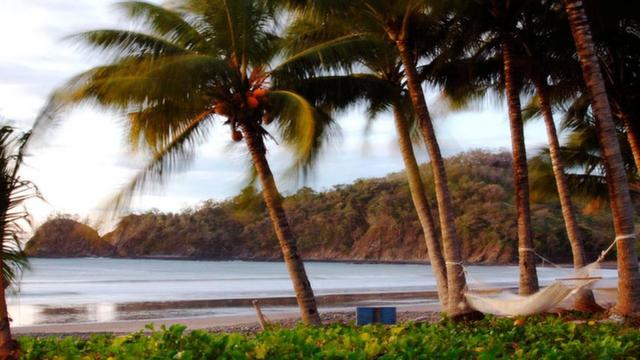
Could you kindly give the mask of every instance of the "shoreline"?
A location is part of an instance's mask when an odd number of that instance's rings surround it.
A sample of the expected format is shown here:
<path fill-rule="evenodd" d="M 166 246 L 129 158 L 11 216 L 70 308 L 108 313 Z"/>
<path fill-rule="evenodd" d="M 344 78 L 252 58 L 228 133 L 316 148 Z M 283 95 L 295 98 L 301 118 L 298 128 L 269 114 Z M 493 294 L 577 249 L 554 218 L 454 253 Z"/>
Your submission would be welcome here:
<path fill-rule="evenodd" d="M 431 291 L 382 292 L 358 293 L 328 294 L 315 296 L 318 306 L 325 306 L 336 305 L 341 306 L 366 301 L 416 300 L 437 300 L 437 291 L 433 290 Z M 118 310 L 128 311 L 145 309 L 150 310 L 190 308 L 191 309 L 223 307 L 252 307 L 255 298 L 248 297 L 246 298 L 215 299 L 161 301 L 132 302 L 117 304 L 116 306 Z M 280 297 L 263 297 L 256 299 L 264 306 L 297 306 L 296 298 L 292 296 L 282 296 Z"/>
<path fill-rule="evenodd" d="M 153 260 L 182 261 L 222 262 L 231 262 L 235 261 L 250 262 L 266 262 L 270 263 L 283 262 L 283 259 L 271 258 L 211 258 L 201 257 L 171 256 L 140 256 L 136 257 L 112 256 L 79 256 L 75 257 L 37 256 L 29 256 L 30 259 L 92 259 Z M 430 265 L 430 262 L 426 260 L 379 260 L 357 259 L 303 259 L 305 263 L 332 263 L 386 265 Z M 518 262 L 500 263 L 484 263 L 465 263 L 465 266 L 518 266 Z M 601 263 L 602 268 L 611 269 L 616 268 L 617 265 L 615 261 L 605 261 Z M 573 268 L 572 262 L 560 262 L 555 264 L 562 268 Z"/>

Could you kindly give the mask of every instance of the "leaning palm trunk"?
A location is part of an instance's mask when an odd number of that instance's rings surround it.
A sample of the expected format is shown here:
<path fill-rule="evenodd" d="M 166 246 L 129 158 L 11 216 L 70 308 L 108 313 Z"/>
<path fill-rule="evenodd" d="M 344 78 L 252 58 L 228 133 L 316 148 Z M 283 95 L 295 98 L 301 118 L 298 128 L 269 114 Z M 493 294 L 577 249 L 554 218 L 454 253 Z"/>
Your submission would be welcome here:
<path fill-rule="evenodd" d="M 511 134 L 512 148 L 512 162 L 516 200 L 518 246 L 519 264 L 520 272 L 519 291 L 521 295 L 529 295 L 535 293 L 539 288 L 533 249 L 532 228 L 530 212 L 528 173 L 522 116 L 518 89 L 515 83 L 512 54 L 511 56 L 512 46 L 509 38 L 505 37 L 502 41 L 502 50 L 504 71 L 505 87 L 507 98 Z"/>
<path fill-rule="evenodd" d="M 279 242 L 288 271 L 294 285 L 294 289 L 303 322 L 308 325 L 319 326 L 321 322 L 312 288 L 307 276 L 303 262 L 298 253 L 296 241 L 291 230 L 282 205 L 282 201 L 266 158 L 266 149 L 261 135 L 257 130 L 244 128 L 244 134 L 251 157 L 261 183 L 263 196 Z"/>
<path fill-rule="evenodd" d="M 640 312 L 640 275 L 636 247 L 636 240 L 634 221 L 634 212 L 629 192 L 628 180 L 626 174 L 610 106 L 598 60 L 596 56 L 590 28 L 582 0 L 566 0 L 565 5 L 568 17 L 586 84 L 591 94 L 593 112 L 595 116 L 597 133 L 604 159 L 606 175 L 617 243 L 618 267 L 618 302 L 613 311 L 624 316 L 630 316 Z"/>
<path fill-rule="evenodd" d="M 399 145 L 404 164 L 412 199 L 423 231 L 430 262 L 436 281 L 438 296 L 442 306 L 443 311 L 447 311 L 448 302 L 447 277 L 445 263 L 437 237 L 435 225 L 428 200 L 425 193 L 425 188 L 419 170 L 413 149 L 409 130 L 407 126 L 406 119 L 401 109 L 400 105 L 396 103 L 393 107 L 394 118 L 397 131 Z"/>
<path fill-rule="evenodd" d="M 551 108 L 549 98 L 547 87 L 543 80 L 539 78 L 535 80 L 535 87 L 546 128 L 549 145 L 549 150 L 552 167 L 560 202 L 562 213 L 566 228 L 567 234 L 572 251 L 574 267 L 579 269 L 587 265 L 583 240 L 576 216 L 575 211 L 570 195 L 569 188 L 562 160 L 560 156 L 560 146 Z M 576 309 L 583 311 L 592 311 L 601 309 L 595 301 L 592 290 L 585 289 L 579 292 L 575 298 L 574 305 Z"/>
<path fill-rule="evenodd" d="M 404 40 L 400 39 L 396 42 L 405 72 L 409 93 L 422 135 L 431 160 L 436 196 L 438 207 L 447 272 L 449 300 L 448 299 L 449 313 L 452 316 L 462 315 L 471 311 L 464 296 L 466 285 L 464 270 L 462 265 L 461 244 L 455 228 L 453 209 L 448 186 L 444 164 L 433 126 L 415 66 L 415 62 Z"/>

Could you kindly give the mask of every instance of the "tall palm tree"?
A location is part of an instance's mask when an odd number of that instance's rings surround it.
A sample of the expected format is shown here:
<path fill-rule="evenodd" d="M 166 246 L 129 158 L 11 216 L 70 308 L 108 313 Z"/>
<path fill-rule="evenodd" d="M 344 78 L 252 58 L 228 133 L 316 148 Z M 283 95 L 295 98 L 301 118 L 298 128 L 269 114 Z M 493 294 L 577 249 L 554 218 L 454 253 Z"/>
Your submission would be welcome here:
<path fill-rule="evenodd" d="M 520 100 L 518 87 L 513 62 L 513 44 L 509 38 L 505 37 L 501 43 L 504 68 L 504 77 L 510 124 L 513 159 L 514 182 L 516 190 L 516 201 L 517 217 L 520 275 L 520 294 L 527 295 L 535 292 L 539 289 L 535 267 L 535 257 L 531 250 L 533 246 L 533 239 L 530 209 L 529 184 L 525 142 Z"/>
<path fill-rule="evenodd" d="M 535 79 L 535 86 L 546 129 L 549 146 L 549 154 L 550 158 L 557 191 L 568 238 L 571 246 L 574 268 L 579 269 L 587 265 L 587 260 L 582 236 L 571 197 L 567 177 L 566 177 L 564 164 L 561 156 L 561 150 L 550 101 L 546 82 L 539 78 Z M 600 308 L 596 304 L 592 291 L 584 288 L 575 298 L 574 307 L 579 310 L 588 311 Z"/>
<path fill-rule="evenodd" d="M 592 100 L 592 109 L 596 119 L 597 133 L 605 162 L 606 174 L 610 195 L 610 203 L 614 219 L 614 226 L 617 242 L 619 283 L 618 288 L 619 296 L 615 311 L 624 316 L 640 313 L 640 274 L 636 246 L 637 239 L 633 220 L 634 212 L 629 192 L 629 188 L 611 109 L 603 78 L 595 51 L 589 23 L 582 0 L 565 0 L 565 7 L 586 84 L 590 92 Z"/>
<path fill-rule="evenodd" d="M 455 228 L 454 210 L 449 190 L 444 162 L 437 139 L 422 87 L 422 82 L 417 72 L 418 58 L 411 51 L 411 35 L 417 36 L 417 33 L 410 34 L 409 27 L 412 17 L 418 17 L 422 15 L 425 4 L 420 1 L 407 1 L 402 9 L 404 13 L 396 12 L 394 17 L 388 20 L 394 21 L 386 26 L 385 30 L 389 39 L 394 41 L 398 50 L 405 74 L 408 92 L 412 103 L 420 131 L 430 157 L 438 206 L 442 236 L 445 253 L 449 294 L 449 313 L 454 316 L 470 312 L 463 293 L 466 286 L 466 281 L 462 265 L 461 241 Z M 376 14 L 387 16 L 391 15 L 382 6 Z"/>
<path fill-rule="evenodd" d="M 497 88 L 506 95 L 512 147 L 512 162 L 516 203 L 518 246 L 520 274 L 519 290 L 522 295 L 532 294 L 539 289 L 535 264 L 536 260 L 533 250 L 533 240 L 529 193 L 527 161 L 520 98 L 523 79 L 515 61 L 517 49 L 514 34 L 523 9 L 530 0 L 486 0 L 470 1 L 463 0 L 444 2 L 445 8 L 450 7 L 452 12 L 457 19 L 452 27 L 458 30 L 451 34 L 450 48 L 442 52 L 440 59 L 436 59 L 426 72 L 435 72 L 429 76 L 444 87 L 449 96 L 457 102 L 466 102 L 471 98 L 484 96 L 482 87 Z M 496 76 L 494 71 L 497 63 L 500 67 L 500 75 Z M 460 73 L 452 73 L 450 69 L 459 69 Z M 443 67 L 449 70 L 442 71 Z"/>
<path fill-rule="evenodd" d="M 319 101 L 322 106 L 331 106 L 334 111 L 342 110 L 361 101 L 368 103 L 367 113 L 371 122 L 382 112 L 392 111 L 398 137 L 399 147 L 404 163 L 412 199 L 424 234 L 427 251 L 436 282 L 438 295 L 443 311 L 447 311 L 448 299 L 446 269 L 440 246 L 430 205 L 426 195 L 425 188 L 414 152 L 409 120 L 414 118 L 412 109 L 404 88 L 402 68 L 395 47 L 388 42 L 366 41 L 367 46 L 350 52 L 351 66 L 345 66 L 343 73 L 317 79 L 319 87 L 332 89 L 329 93 L 315 91 L 303 93 L 307 99 Z M 314 49 L 321 54 L 334 46 L 346 46 L 353 45 L 349 36 L 353 29 L 351 24 L 337 19 L 320 21 L 307 17 L 296 19 L 289 27 L 287 41 L 291 52 L 295 53 L 303 49 Z M 317 87 L 308 87 L 311 91 Z"/>
<path fill-rule="evenodd" d="M 0 128 L 0 229 L 0 270 L 0 359 L 18 359 L 18 343 L 12 339 L 10 324 L 5 292 L 12 283 L 16 282 L 19 274 L 28 264 L 26 256 L 22 250 L 20 241 L 25 232 L 24 227 L 30 225 L 30 218 L 23 206 L 25 201 L 38 195 L 37 189 L 32 183 L 21 178 L 19 172 L 23 162 L 25 146 L 29 137 L 29 133 L 20 135 L 12 126 L 5 125 Z"/>
<path fill-rule="evenodd" d="M 447 277 L 449 298 L 448 302 L 449 308 L 448 313 L 453 317 L 471 312 L 464 296 L 466 281 L 462 265 L 461 242 L 454 225 L 454 213 L 443 160 L 430 114 L 426 102 L 417 68 L 420 55 L 413 52 L 414 45 L 425 34 L 412 31 L 413 25 L 420 22 L 420 19 L 431 16 L 427 1 L 419 0 L 380 1 L 374 0 L 335 1 L 318 0 L 279 0 L 294 9 L 301 16 L 318 17 L 322 19 L 340 18 L 352 25 L 352 35 L 355 40 L 365 38 L 381 42 L 389 42 L 396 48 L 401 63 L 407 90 L 419 128 L 431 160 L 439 215 Z"/>
<path fill-rule="evenodd" d="M 431 264 L 436 280 L 439 298 L 443 311 L 448 311 L 449 294 L 448 295 L 446 266 L 437 239 L 435 225 L 428 200 L 426 196 L 425 189 L 413 149 L 408 121 L 408 116 L 413 116 L 412 112 L 407 113 L 406 108 L 402 103 L 400 99 L 394 100 L 391 106 L 397 135 L 400 152 L 402 156 L 406 174 L 410 189 L 411 197 L 424 233 Z M 405 102 L 409 99 L 405 98 Z"/>
<path fill-rule="evenodd" d="M 553 10 L 553 2 L 542 2 L 532 4 L 527 9 L 519 26 L 513 34 L 520 51 L 517 60 L 530 83 L 537 98 L 539 112 L 545 124 L 549 146 L 548 151 L 567 234 L 572 252 L 574 267 L 578 269 L 588 265 L 582 236 L 571 197 L 569 187 L 561 154 L 561 149 L 555 124 L 549 82 L 550 77 L 554 83 L 571 83 L 578 67 L 573 60 L 573 53 L 570 49 L 571 35 L 561 25 L 561 20 Z M 584 289 L 575 296 L 574 305 L 576 309 L 587 311 L 602 309 L 596 304 L 592 290 Z M 571 86 L 567 89 L 557 86 L 560 90 L 555 90 L 557 96 L 561 102 L 565 96 L 570 96 L 575 91 L 575 87 Z"/>
<path fill-rule="evenodd" d="M 509 1 L 493 1 L 489 8 L 496 19 L 498 36 L 499 36 L 503 63 L 505 93 L 506 93 L 511 134 L 513 161 L 514 184 L 516 191 L 516 199 L 520 276 L 520 285 L 519 290 L 521 294 L 526 295 L 536 292 L 539 288 L 535 265 L 536 261 L 533 251 L 533 238 L 531 220 L 529 188 L 527 161 L 520 98 L 520 86 L 514 62 L 514 40 L 512 36 L 512 32 L 519 18 L 520 4 L 515 4 Z"/>
<path fill-rule="evenodd" d="M 45 121 L 66 107 L 83 102 L 91 102 L 127 115 L 128 140 L 136 148 L 144 148 L 152 154 L 152 160 L 124 189 L 113 201 L 116 208 L 126 204 L 134 192 L 140 190 L 151 181 L 161 180 L 194 156 L 195 146 L 206 141 L 210 130 L 217 123 L 228 125 L 234 142 L 244 140 L 261 186 L 264 199 L 291 278 L 303 321 L 307 324 L 319 325 L 320 320 L 314 295 L 282 204 L 282 200 L 266 157 L 267 151 L 265 140 L 273 137 L 271 131 L 294 151 L 296 167 L 304 171 L 312 164 L 324 138 L 330 134 L 331 118 L 327 113 L 313 106 L 294 89 L 304 87 L 305 81 L 313 78 L 314 68 L 322 68 L 323 59 L 312 52 L 303 51 L 284 59 L 279 48 L 280 37 L 276 33 L 279 14 L 259 0 L 184 0 L 172 3 L 177 7 L 171 8 L 135 1 L 118 4 L 132 19 L 145 25 L 144 31 L 98 30 L 77 34 L 75 39 L 90 47 L 110 54 L 109 62 L 76 76 L 54 94 L 41 119 Z"/>

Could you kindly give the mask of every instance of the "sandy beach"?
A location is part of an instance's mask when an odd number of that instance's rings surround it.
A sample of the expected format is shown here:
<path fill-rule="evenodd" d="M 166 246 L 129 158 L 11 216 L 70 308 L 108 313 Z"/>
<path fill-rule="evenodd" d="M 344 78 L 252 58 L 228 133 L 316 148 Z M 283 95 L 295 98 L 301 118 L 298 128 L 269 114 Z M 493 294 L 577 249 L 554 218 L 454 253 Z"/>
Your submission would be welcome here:
<path fill-rule="evenodd" d="M 56 324 L 15 327 L 11 330 L 15 335 L 44 336 L 75 336 L 86 337 L 92 334 L 101 333 L 126 334 L 142 330 L 147 331 L 146 324 L 153 323 L 156 329 L 164 325 L 168 327 L 177 324 L 186 325 L 188 330 L 204 329 L 217 332 L 232 332 L 253 333 L 261 329 L 255 315 L 235 315 L 233 316 L 212 316 L 146 320 L 118 321 L 99 323 Z M 422 321 L 435 321 L 440 318 L 439 305 L 433 306 L 422 306 L 402 308 L 398 313 L 398 322 L 418 319 Z M 353 309 L 341 311 L 328 311 L 323 313 L 321 308 L 321 316 L 324 323 L 347 323 L 355 320 L 355 313 Z M 286 312 L 288 313 L 266 314 L 269 321 L 276 324 L 287 327 L 297 324 L 300 318 L 298 312 Z"/>
<path fill-rule="evenodd" d="M 101 333 L 127 333 L 144 330 L 146 325 L 152 323 L 158 328 L 163 325 L 184 324 L 191 330 L 200 329 L 208 329 L 216 331 L 241 331 L 259 327 L 255 313 L 252 309 L 252 299 L 219 299 L 182 302 L 175 301 L 130 303 L 118 305 L 119 309 L 142 311 L 171 311 L 175 313 L 177 309 L 184 309 L 185 315 L 195 308 L 215 308 L 222 309 L 236 307 L 242 307 L 248 309 L 245 314 L 204 316 L 182 316 L 99 322 L 73 322 L 57 324 L 47 324 L 12 327 L 14 334 L 78 334 Z M 355 307 L 361 305 L 398 306 L 398 320 L 407 320 L 439 313 L 440 308 L 436 293 L 431 291 L 424 292 L 344 294 L 322 295 L 316 297 L 326 323 L 339 321 L 344 322 L 355 319 Z M 260 298 L 259 300 L 265 315 L 269 321 L 290 325 L 296 324 L 299 319 L 295 298 L 291 297 Z M 410 301 L 417 299 L 431 303 L 417 305 Z"/>
<path fill-rule="evenodd" d="M 186 325 L 189 330 L 204 329 L 215 331 L 228 331 L 253 332 L 260 328 L 255 315 L 237 315 L 233 316 L 197 317 L 146 320 L 121 321 L 98 323 L 77 323 L 41 325 L 18 327 L 11 329 L 15 335 L 31 335 L 35 336 L 58 335 L 87 335 L 93 333 L 109 333 L 120 334 L 146 330 L 145 326 L 152 322 L 157 329 L 163 325 L 167 327 L 176 324 Z M 432 306 L 419 306 L 402 308 L 398 313 L 398 321 L 413 320 L 419 318 L 435 319 L 439 318 L 439 305 Z M 320 309 L 324 323 L 343 322 L 345 323 L 355 319 L 355 313 L 353 309 L 345 309 L 341 311 L 330 311 L 324 312 Z M 269 321 L 285 326 L 291 326 L 299 322 L 299 314 L 295 311 L 283 313 L 269 314 L 267 310 L 266 315 Z"/>

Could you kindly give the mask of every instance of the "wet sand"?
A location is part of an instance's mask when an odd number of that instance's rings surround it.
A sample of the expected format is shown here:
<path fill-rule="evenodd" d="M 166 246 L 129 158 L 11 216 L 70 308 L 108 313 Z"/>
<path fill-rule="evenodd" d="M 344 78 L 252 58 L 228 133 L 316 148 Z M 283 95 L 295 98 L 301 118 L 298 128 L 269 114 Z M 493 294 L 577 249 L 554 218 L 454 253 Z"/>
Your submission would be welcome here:
<path fill-rule="evenodd" d="M 231 332 L 254 333 L 260 328 L 255 315 L 198 317 L 163 319 L 150 321 L 146 320 L 120 321 L 115 322 L 93 323 L 58 324 L 26 326 L 11 329 L 15 335 L 46 336 L 67 336 L 72 335 L 84 337 L 96 333 L 125 334 L 142 330 L 149 331 L 144 327 L 152 321 L 156 329 L 163 325 L 168 326 L 179 324 L 186 325 L 188 330 L 204 329 L 217 332 Z M 424 320 L 434 320 L 439 318 L 439 305 L 421 306 L 404 308 L 398 312 L 398 320 L 403 321 L 419 319 Z M 332 311 L 324 312 L 320 309 L 324 323 L 347 323 L 356 319 L 354 309 L 345 309 L 341 311 Z M 272 314 L 265 314 L 269 321 L 286 327 L 293 326 L 299 322 L 299 313 L 291 312 Z"/>
<path fill-rule="evenodd" d="M 210 300 L 151 302 L 117 304 L 115 310 L 123 314 L 128 312 L 162 314 L 156 318 L 140 318 L 102 322 L 76 322 L 20 326 L 12 327 L 12 331 L 17 335 L 32 334 L 76 334 L 99 333 L 128 333 L 146 329 L 145 325 L 152 323 L 158 328 L 163 325 L 184 324 L 191 330 L 198 329 L 222 330 L 226 328 L 247 327 L 257 327 L 257 318 L 253 309 L 252 299 L 216 299 Z M 439 313 L 436 291 L 424 291 L 422 292 L 398 292 L 322 295 L 316 297 L 321 314 L 335 314 L 324 320 L 328 322 L 347 321 L 350 315 L 354 315 L 356 306 L 398 306 L 398 314 L 407 312 L 416 313 Z M 259 299 L 264 313 L 269 320 L 294 324 L 299 318 L 295 297 L 272 297 Z M 227 308 L 244 308 L 246 314 L 228 315 L 223 314 L 198 316 L 190 315 L 195 309 L 224 309 Z M 71 313 L 78 309 L 72 307 L 52 308 L 48 311 Z M 162 316 L 175 313 L 186 315 L 172 316 Z"/>

